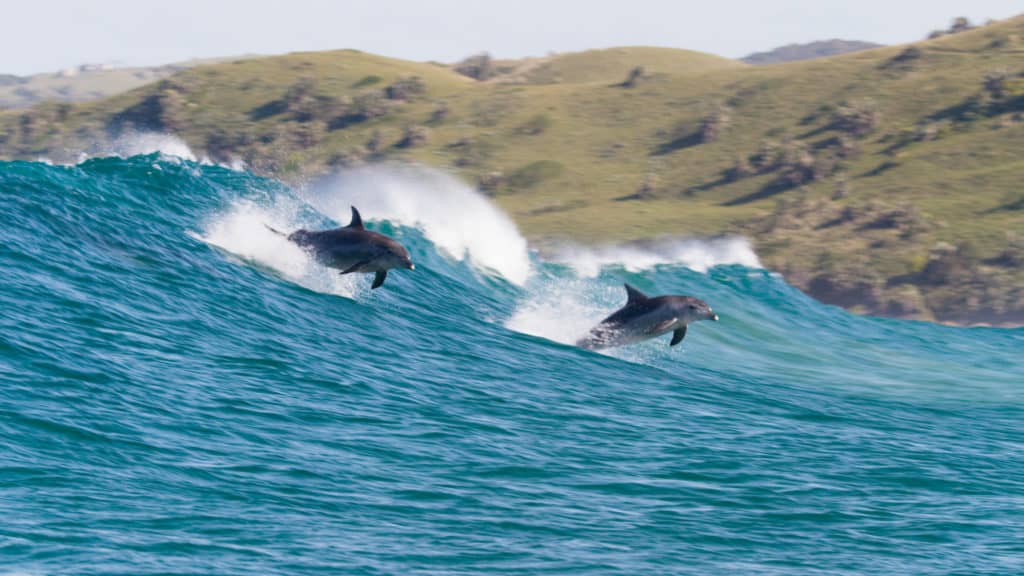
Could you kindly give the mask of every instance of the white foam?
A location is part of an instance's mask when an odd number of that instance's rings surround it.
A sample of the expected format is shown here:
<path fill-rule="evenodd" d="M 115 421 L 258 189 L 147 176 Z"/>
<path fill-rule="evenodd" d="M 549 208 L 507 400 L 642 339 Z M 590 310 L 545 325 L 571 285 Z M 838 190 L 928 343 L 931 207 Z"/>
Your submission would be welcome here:
<path fill-rule="evenodd" d="M 572 346 L 602 320 L 625 303 L 626 295 L 621 285 L 601 285 L 590 279 L 547 279 L 528 284 L 529 296 L 518 304 L 512 315 L 503 325 L 508 329 Z M 670 350 L 663 343 L 651 342 L 633 346 L 605 348 L 594 352 L 636 363 L 649 363 L 654 359 L 662 357 Z"/>
<path fill-rule="evenodd" d="M 531 274 L 531 265 L 526 241 L 509 217 L 473 188 L 442 172 L 425 167 L 388 165 L 359 168 L 342 172 L 310 186 L 304 193 L 311 205 L 341 224 L 349 222 L 351 206 L 357 206 L 365 220 L 385 220 L 420 229 L 431 242 L 449 256 L 457 260 L 467 259 L 478 267 L 495 272 L 517 285 L 523 285 Z"/>
<path fill-rule="evenodd" d="M 680 265 L 699 272 L 705 272 L 714 266 L 736 264 L 751 268 L 762 268 L 761 263 L 746 238 L 734 236 L 729 237 L 668 239 L 643 243 L 589 247 L 572 244 L 560 245 L 546 251 L 546 257 L 553 261 L 569 265 L 582 277 L 596 277 L 604 267 L 619 266 L 631 272 L 637 272 L 661 265 Z"/>
<path fill-rule="evenodd" d="M 605 284 L 593 279 L 606 267 L 620 267 L 630 272 L 637 272 L 661 265 L 683 266 L 702 273 L 717 265 L 738 264 L 753 268 L 761 268 L 760 262 L 747 240 L 738 236 L 706 239 L 668 239 L 640 244 L 589 247 L 572 244 L 563 244 L 544 250 L 546 259 L 568 265 L 576 275 L 569 279 L 537 278 L 526 286 L 525 295 L 504 325 L 509 329 L 566 344 L 574 344 L 602 319 L 625 303 L 626 295 L 620 283 Z M 606 349 L 601 352 L 631 361 L 642 361 L 652 354 L 659 355 L 665 351 L 652 351 L 649 346 Z"/>
<path fill-rule="evenodd" d="M 198 160 L 186 143 L 180 138 L 171 134 L 157 133 L 131 133 L 119 137 L 113 144 L 113 153 L 123 157 L 159 153 L 164 156 L 192 161 Z"/>
<path fill-rule="evenodd" d="M 545 338 L 553 341 L 571 345 L 584 336 L 592 327 L 609 314 L 608 300 L 612 297 L 594 282 L 577 279 L 566 279 L 561 281 L 541 280 L 528 286 L 529 297 L 518 304 L 512 315 L 505 323 L 505 327 L 515 331 Z"/>
<path fill-rule="evenodd" d="M 92 158 L 114 157 L 127 158 L 140 155 L 146 155 L 157 153 L 166 159 L 183 160 L 198 162 L 197 158 L 188 145 L 180 138 L 171 134 L 147 132 L 130 132 L 121 135 L 112 142 L 94 145 L 90 152 L 80 151 L 76 154 L 70 151 L 76 158 L 76 163 L 80 164 Z"/>
<path fill-rule="evenodd" d="M 201 233 L 192 236 L 243 258 L 275 270 L 287 279 L 312 290 L 352 298 L 365 289 L 356 275 L 341 276 L 337 271 L 321 266 L 305 251 L 282 236 L 269 230 L 267 226 L 284 231 L 290 231 L 301 227 L 299 220 L 300 203 L 281 199 L 269 208 L 244 200 L 237 201 L 225 212 L 210 219 Z"/>

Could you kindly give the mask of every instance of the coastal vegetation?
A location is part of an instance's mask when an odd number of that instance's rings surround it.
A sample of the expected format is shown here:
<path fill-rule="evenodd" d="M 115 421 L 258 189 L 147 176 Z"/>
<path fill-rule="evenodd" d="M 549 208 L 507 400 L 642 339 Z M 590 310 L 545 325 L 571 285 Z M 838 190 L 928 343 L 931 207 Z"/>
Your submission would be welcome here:
<path fill-rule="evenodd" d="M 512 215 L 527 234 L 540 241 L 564 238 L 599 243 L 673 235 L 743 234 L 752 239 L 764 263 L 816 298 L 861 312 L 960 323 L 1024 323 L 1024 19 L 1020 17 L 979 26 L 960 20 L 925 41 L 791 63 L 755 66 L 702 53 L 664 48 L 625 47 L 510 61 L 479 54 L 453 65 L 402 61 L 350 50 L 243 59 L 191 68 L 129 92 L 83 104 L 47 102 L 28 110 L 0 112 L 0 157 L 72 159 L 128 132 L 166 132 L 180 136 L 197 153 L 218 162 L 243 162 L 255 171 L 294 182 L 361 163 L 414 161 L 445 168 L 476 184 Z"/>

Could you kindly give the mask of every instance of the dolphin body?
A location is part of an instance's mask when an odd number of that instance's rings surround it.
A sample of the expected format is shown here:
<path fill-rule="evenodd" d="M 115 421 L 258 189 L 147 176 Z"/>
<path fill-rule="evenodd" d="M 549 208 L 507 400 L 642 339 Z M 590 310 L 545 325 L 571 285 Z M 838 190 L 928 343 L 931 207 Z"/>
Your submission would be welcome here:
<path fill-rule="evenodd" d="M 593 350 L 630 344 L 656 337 L 669 332 L 674 332 L 669 346 L 675 346 L 685 338 L 688 324 L 700 320 L 718 321 L 718 317 L 704 300 L 688 296 L 669 296 L 649 297 L 627 283 L 625 287 L 628 298 L 626 305 L 606 318 L 596 326 L 584 337 L 577 342 L 577 346 Z"/>
<path fill-rule="evenodd" d="M 365 229 L 361 216 L 357 209 L 353 206 L 351 223 L 347 226 L 339 228 L 319 231 L 298 230 L 287 235 L 268 226 L 271 231 L 286 237 L 290 241 L 311 252 L 320 263 L 329 267 L 340 269 L 342 275 L 357 272 L 364 273 L 376 273 L 371 288 L 376 289 L 384 283 L 388 270 L 396 268 L 413 270 L 415 267 L 406 248 L 397 241 L 385 235 Z"/>

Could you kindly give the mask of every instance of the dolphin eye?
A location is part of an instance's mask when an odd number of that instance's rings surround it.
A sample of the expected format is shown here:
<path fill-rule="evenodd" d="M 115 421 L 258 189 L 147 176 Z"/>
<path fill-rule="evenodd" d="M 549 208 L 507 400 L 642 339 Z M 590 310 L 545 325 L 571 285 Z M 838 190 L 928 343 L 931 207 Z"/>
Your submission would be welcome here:
<path fill-rule="evenodd" d="M 695 310 L 697 309 L 695 305 L 693 304 L 689 304 L 688 308 L 691 310 Z"/>

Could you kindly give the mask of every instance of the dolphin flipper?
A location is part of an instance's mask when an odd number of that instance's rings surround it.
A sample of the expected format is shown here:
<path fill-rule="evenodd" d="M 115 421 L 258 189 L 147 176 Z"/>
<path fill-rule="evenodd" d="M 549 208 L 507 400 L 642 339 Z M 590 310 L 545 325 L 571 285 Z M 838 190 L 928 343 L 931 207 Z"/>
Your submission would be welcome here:
<path fill-rule="evenodd" d="M 366 265 L 370 263 L 370 259 L 366 259 L 360 261 L 345 269 L 339 273 L 343 275 L 355 272 L 357 272 L 359 268 Z"/>
<path fill-rule="evenodd" d="M 371 289 L 375 289 L 383 285 L 387 275 L 387 270 L 382 270 L 376 272 L 374 280 L 371 286 Z"/>
<path fill-rule="evenodd" d="M 670 347 L 679 344 L 684 338 L 686 334 L 687 330 L 687 326 L 684 326 L 674 331 L 672 339 L 670 343 Z"/>

